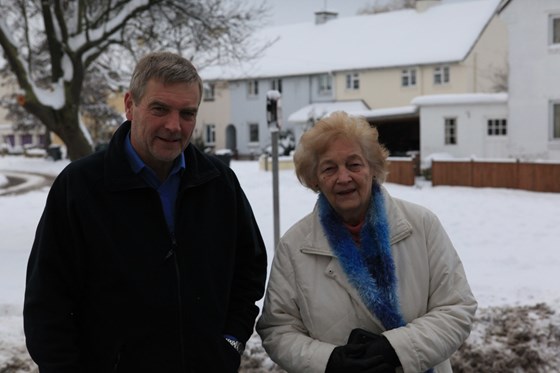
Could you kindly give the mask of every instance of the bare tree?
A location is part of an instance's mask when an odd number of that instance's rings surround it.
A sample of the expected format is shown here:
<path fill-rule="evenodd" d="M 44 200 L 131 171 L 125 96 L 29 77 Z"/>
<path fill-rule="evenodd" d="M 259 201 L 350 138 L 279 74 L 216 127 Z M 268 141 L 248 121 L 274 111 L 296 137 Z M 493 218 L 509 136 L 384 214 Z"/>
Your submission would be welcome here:
<path fill-rule="evenodd" d="M 134 65 L 134 60 L 148 50 L 174 50 L 189 58 L 200 67 L 209 63 L 226 63 L 233 60 L 253 57 L 259 53 L 249 42 L 252 30 L 259 25 L 267 11 L 262 5 L 250 6 L 234 0 L 0 0 L 0 8 L 3 14 L 0 20 L 0 43 L 7 63 L 2 73 L 15 75 L 18 87 L 18 103 L 65 142 L 70 160 L 90 154 L 93 145 L 89 134 L 81 121 L 82 113 L 95 107 L 95 100 L 100 100 L 111 86 L 123 85 L 124 77 Z M 82 98 L 87 81 L 92 90 Z"/>
<path fill-rule="evenodd" d="M 408 8 L 414 8 L 416 0 L 374 0 L 372 4 L 366 6 L 358 11 L 359 14 L 374 14 L 388 12 Z"/>
<path fill-rule="evenodd" d="M 493 74 L 491 78 L 492 82 L 492 90 L 495 92 L 509 92 L 509 68 L 506 64 L 506 67 L 502 69 L 497 69 Z"/>

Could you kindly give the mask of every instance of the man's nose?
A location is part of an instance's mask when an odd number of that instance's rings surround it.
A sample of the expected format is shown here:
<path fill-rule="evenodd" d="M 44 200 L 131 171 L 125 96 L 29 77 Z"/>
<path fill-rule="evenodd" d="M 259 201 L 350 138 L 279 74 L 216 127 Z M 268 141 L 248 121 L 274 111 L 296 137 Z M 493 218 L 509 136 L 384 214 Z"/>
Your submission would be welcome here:
<path fill-rule="evenodd" d="M 179 113 L 178 112 L 174 112 L 169 115 L 169 116 L 165 127 L 170 131 L 177 132 L 181 130 L 181 118 Z"/>

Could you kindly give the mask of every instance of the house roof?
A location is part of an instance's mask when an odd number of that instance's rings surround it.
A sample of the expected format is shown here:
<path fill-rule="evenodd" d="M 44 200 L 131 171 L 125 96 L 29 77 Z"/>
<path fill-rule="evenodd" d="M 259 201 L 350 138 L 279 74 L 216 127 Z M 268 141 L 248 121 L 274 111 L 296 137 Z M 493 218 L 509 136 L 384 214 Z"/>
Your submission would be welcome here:
<path fill-rule="evenodd" d="M 503 93 L 472 93 L 452 94 L 430 95 L 418 96 L 411 101 L 411 105 L 422 106 L 426 106 L 455 105 L 460 104 L 464 105 L 481 104 L 507 103 L 508 97 L 507 93 L 501 92 Z"/>
<path fill-rule="evenodd" d="M 413 99 L 410 105 L 398 107 L 374 109 L 367 108 L 363 101 L 339 101 L 324 103 L 316 103 L 305 106 L 289 116 L 288 120 L 291 122 L 307 122 L 310 118 L 318 119 L 331 113 L 338 110 L 342 110 L 347 112 L 352 115 L 364 117 L 369 120 L 395 118 L 414 117 L 418 116 L 419 107 L 426 106 L 463 105 L 507 103 L 508 97 L 508 93 L 477 93 L 455 94 L 429 95 L 419 96 Z"/>
<path fill-rule="evenodd" d="M 511 2 L 511 0 L 501 0 L 500 4 L 498 8 L 498 13 L 501 13 Z"/>
<path fill-rule="evenodd" d="M 357 116 L 362 116 L 369 120 L 378 119 L 400 118 L 417 117 L 418 115 L 418 107 L 415 105 L 407 105 L 407 106 L 387 108 L 375 109 L 368 110 L 362 111 L 355 111 L 348 113 Z"/>
<path fill-rule="evenodd" d="M 443 2 L 420 12 L 414 9 L 407 9 L 370 15 L 362 15 L 335 19 L 322 24 L 309 22 L 263 28 L 254 35 L 255 45 L 262 45 L 267 42 L 274 42 L 263 53 L 260 58 L 247 62 L 225 66 L 215 66 L 202 69 L 201 74 L 205 80 L 229 80 L 318 74 L 328 72 L 371 69 L 457 62 L 464 60 L 495 13 L 500 0 L 472 0 Z"/>
<path fill-rule="evenodd" d="M 358 111 L 361 112 L 369 110 L 369 107 L 361 100 L 353 100 L 351 101 L 341 101 L 319 102 L 307 105 L 300 109 L 289 115 L 288 120 L 290 122 L 301 123 L 305 123 L 311 120 L 316 120 L 328 115 L 336 111 L 344 111 L 351 113 Z"/>

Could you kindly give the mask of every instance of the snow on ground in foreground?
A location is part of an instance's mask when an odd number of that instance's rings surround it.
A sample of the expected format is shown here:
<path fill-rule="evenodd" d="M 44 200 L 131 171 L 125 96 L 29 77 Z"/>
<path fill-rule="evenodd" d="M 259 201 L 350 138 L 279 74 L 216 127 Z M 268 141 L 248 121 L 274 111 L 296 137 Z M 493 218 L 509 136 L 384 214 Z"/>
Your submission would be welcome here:
<path fill-rule="evenodd" d="M 530 192 L 519 190 L 433 186 L 427 182 L 419 182 L 413 187 L 390 184 L 385 185 L 392 195 L 426 206 L 437 214 L 452 240 L 463 261 L 472 289 L 480 304 L 479 319 L 468 341 L 501 348 L 533 351 L 521 341 L 526 335 L 555 368 L 560 366 L 559 350 L 560 330 L 558 315 L 536 310 L 526 311 L 522 308 L 545 302 L 552 311 L 560 311 L 560 250 L 560 194 Z M 14 362 L 16 357 L 28 362 L 25 351 L 21 317 L 26 263 L 37 223 L 42 212 L 48 187 L 21 195 L 0 196 L 0 372 L 9 362 L 23 366 L 27 363 Z M 269 263 L 274 254 L 273 241 L 272 174 L 259 169 L 257 161 L 232 161 L 232 165 L 252 205 L 269 253 Z M 284 232 L 295 222 L 311 211 L 317 196 L 299 184 L 292 170 L 282 170 L 280 174 L 280 232 Z M 56 175 L 68 162 L 0 156 L 0 171 L 27 171 Z M 265 354 L 259 350 L 260 342 L 255 336 L 251 343 L 256 357 L 261 356 L 263 364 L 272 366 Z M 504 333 L 499 327 L 504 321 L 517 318 L 528 321 L 522 324 L 507 322 L 509 332 L 521 330 L 512 336 Z M 470 348 L 469 354 L 487 362 L 499 359 L 482 356 L 476 349 Z M 482 368 L 478 371 L 512 371 L 511 369 L 501 370 Z M 507 311 L 509 306 L 519 306 L 514 313 Z M 525 356 L 526 360 L 537 363 L 538 359 Z M 484 334 L 491 330 L 492 339 Z M 522 372 L 529 372 L 531 368 L 522 368 Z M 542 322 L 528 322 L 536 318 Z"/>

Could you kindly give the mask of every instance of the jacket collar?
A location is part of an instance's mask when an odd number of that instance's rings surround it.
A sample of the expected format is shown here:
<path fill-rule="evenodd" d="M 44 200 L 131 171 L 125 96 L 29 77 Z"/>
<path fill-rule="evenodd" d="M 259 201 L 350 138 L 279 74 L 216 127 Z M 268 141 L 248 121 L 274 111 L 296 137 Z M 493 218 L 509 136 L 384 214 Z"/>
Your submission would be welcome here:
<path fill-rule="evenodd" d="M 341 286 L 345 289 L 356 302 L 370 321 L 376 325 L 378 330 L 385 330 L 381 321 L 369 311 L 355 287 L 351 284 L 346 276 L 340 276 L 344 271 L 339 261 L 334 255 L 330 248 L 328 240 L 320 222 L 318 207 L 316 204 L 311 215 L 311 223 L 308 236 L 304 238 L 301 250 L 305 254 L 319 255 L 331 257 L 330 261 L 324 270 L 325 276 L 332 278 Z M 392 245 L 404 239 L 412 234 L 412 226 L 408 221 L 393 199 L 382 185 L 381 190 L 384 197 L 390 234 L 390 244 Z"/>
<path fill-rule="evenodd" d="M 125 139 L 131 128 L 131 121 L 125 121 L 116 131 L 111 140 L 104 156 L 105 174 L 105 186 L 110 190 L 124 190 L 140 188 L 145 188 L 146 184 L 139 175 L 135 174 L 126 157 L 124 145 Z M 202 184 L 218 176 L 219 171 L 209 158 L 193 145 L 189 144 L 183 153 L 184 155 L 186 167 L 182 176 L 180 190 Z"/>

